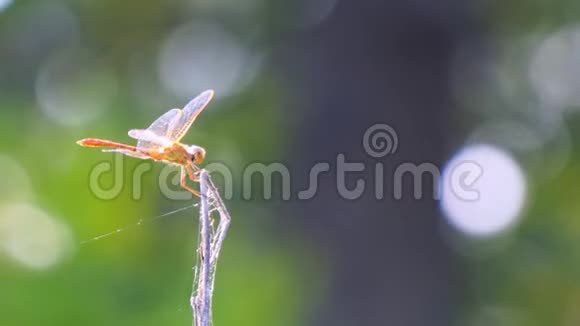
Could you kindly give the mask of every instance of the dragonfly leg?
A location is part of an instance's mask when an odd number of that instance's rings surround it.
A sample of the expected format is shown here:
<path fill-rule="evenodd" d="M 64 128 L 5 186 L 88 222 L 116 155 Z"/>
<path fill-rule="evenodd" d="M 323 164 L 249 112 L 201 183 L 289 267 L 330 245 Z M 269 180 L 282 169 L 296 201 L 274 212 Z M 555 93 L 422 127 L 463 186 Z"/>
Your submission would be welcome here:
<path fill-rule="evenodd" d="M 185 169 L 191 181 L 198 182 L 200 181 L 200 177 L 201 169 L 194 164 L 185 167 Z M 205 195 L 201 195 L 196 191 L 196 196 L 200 197 Z M 211 195 L 210 197 L 210 205 L 213 205 L 212 199 Z M 183 174 L 183 170 L 182 168 L 182 172 Z"/>
<path fill-rule="evenodd" d="M 199 176 L 202 170 L 195 165 L 193 164 L 188 168 L 190 175 L 190 176 L 191 181 L 199 182 Z"/>
<path fill-rule="evenodd" d="M 202 170 L 196 165 L 197 164 L 191 163 L 191 165 L 190 165 L 194 172 L 195 171 L 197 173 L 198 173 Z"/>
<path fill-rule="evenodd" d="M 191 180 L 195 182 L 200 182 L 200 174 L 202 170 L 197 165 L 193 164 L 190 164 L 192 165 L 186 167 L 186 169 L 189 175 Z M 209 198 L 209 202 L 210 206 L 214 206 L 215 202 L 215 198 L 210 194 Z"/>
<path fill-rule="evenodd" d="M 181 170 L 181 178 L 180 183 L 181 187 L 188 191 L 194 195 L 201 198 L 201 194 L 197 191 L 187 186 L 186 181 L 186 172 L 183 167 Z M 186 169 L 188 174 L 190 173 L 189 169 Z M 190 177 L 191 179 L 191 174 Z"/>
<path fill-rule="evenodd" d="M 192 166 L 187 166 L 186 169 L 190 179 L 191 180 L 195 182 L 199 182 L 200 179 L 199 174 L 201 170 L 194 165 L 190 165 Z"/>

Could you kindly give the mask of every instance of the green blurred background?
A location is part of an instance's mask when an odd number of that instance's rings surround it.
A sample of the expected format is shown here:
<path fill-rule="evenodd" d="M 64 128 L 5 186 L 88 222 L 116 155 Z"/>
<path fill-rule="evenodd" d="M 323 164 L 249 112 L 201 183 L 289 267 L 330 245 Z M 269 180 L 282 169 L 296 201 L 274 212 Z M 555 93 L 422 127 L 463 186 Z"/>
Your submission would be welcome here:
<path fill-rule="evenodd" d="M 168 109 L 181 106 L 204 89 L 215 89 L 216 96 L 183 141 L 206 147 L 208 161 L 228 165 L 234 172 L 234 197 L 227 203 L 234 219 L 219 262 L 214 300 L 214 325 L 580 325 L 580 224 L 577 114 L 580 103 L 580 4 L 572 1 L 498 2 L 472 1 L 373 1 L 319 0 L 292 2 L 258 0 L 34 1 L 0 0 L 0 325 L 190 325 L 190 298 L 198 217 L 194 207 L 159 219 L 161 214 L 189 206 L 196 200 L 170 200 L 165 197 L 157 179 L 164 166 L 155 164 L 144 174 L 140 198 L 135 198 L 132 173 L 142 161 L 131 159 L 115 160 L 113 155 L 75 146 L 75 140 L 95 136 L 129 143 L 126 130 L 144 127 Z M 354 202 L 339 198 L 331 180 L 322 182 L 320 197 L 305 202 L 293 199 L 259 200 L 261 188 L 249 200 L 242 198 L 241 170 L 251 162 L 283 162 L 291 168 L 293 184 L 308 181 L 308 167 L 346 152 L 350 160 L 376 163 L 362 152 L 360 138 L 373 123 L 390 123 L 398 132 L 401 152 L 383 159 L 389 171 L 400 162 L 432 162 L 443 167 L 451 158 L 483 157 L 490 179 L 480 191 L 494 194 L 479 206 L 458 205 L 444 194 L 442 199 L 375 200 L 369 193 Z M 100 199 L 90 188 L 90 173 L 101 163 L 122 164 L 122 189 L 109 200 Z M 105 173 L 100 181 L 105 190 L 120 182 L 114 173 Z M 490 221 L 479 225 L 468 218 Z M 95 240 L 122 227 L 123 231 Z"/>

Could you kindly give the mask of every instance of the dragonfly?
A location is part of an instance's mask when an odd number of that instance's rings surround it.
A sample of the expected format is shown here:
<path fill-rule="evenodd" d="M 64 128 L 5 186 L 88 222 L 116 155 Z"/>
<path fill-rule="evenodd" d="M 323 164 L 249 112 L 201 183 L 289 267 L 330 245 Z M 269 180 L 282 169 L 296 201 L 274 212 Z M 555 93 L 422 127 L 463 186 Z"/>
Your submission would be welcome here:
<path fill-rule="evenodd" d="M 214 90 L 206 90 L 194 98 L 181 109 L 175 108 L 168 111 L 155 120 L 147 129 L 133 129 L 128 132 L 129 137 L 137 140 L 136 146 L 116 142 L 97 138 L 87 138 L 79 140 L 77 144 L 86 147 L 100 148 L 105 152 L 116 152 L 140 159 L 149 159 L 180 167 L 180 186 L 197 197 L 201 197 L 200 193 L 187 185 L 187 177 L 194 182 L 199 182 L 200 165 L 204 160 L 206 153 L 205 148 L 195 145 L 186 145 L 180 142 L 190 128 L 197 117 L 205 108 L 214 95 Z"/>

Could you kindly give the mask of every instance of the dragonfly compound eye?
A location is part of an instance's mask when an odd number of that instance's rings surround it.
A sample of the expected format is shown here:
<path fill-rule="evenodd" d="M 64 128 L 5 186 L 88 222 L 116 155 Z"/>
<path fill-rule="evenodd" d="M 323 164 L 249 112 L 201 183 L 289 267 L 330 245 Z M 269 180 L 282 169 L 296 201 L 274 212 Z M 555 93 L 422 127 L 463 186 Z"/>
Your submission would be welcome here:
<path fill-rule="evenodd" d="M 192 160 L 194 164 L 198 164 L 202 163 L 205 157 L 205 150 L 201 147 L 193 145 L 188 148 L 188 152 L 191 156 L 191 160 Z"/>

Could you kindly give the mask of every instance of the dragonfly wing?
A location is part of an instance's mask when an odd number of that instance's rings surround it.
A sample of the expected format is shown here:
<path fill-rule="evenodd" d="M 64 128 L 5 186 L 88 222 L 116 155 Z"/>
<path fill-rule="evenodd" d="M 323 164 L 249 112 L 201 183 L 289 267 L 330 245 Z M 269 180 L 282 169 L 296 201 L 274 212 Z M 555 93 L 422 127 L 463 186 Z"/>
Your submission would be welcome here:
<path fill-rule="evenodd" d="M 187 132 L 197 117 L 205 108 L 214 95 L 214 90 L 206 90 L 190 101 L 183 109 L 179 119 L 173 127 L 168 137 L 171 141 L 180 141 Z"/>
<path fill-rule="evenodd" d="M 174 131 L 180 120 L 182 114 L 182 110 L 174 108 L 168 111 L 152 123 L 147 129 L 150 133 L 155 135 L 159 137 L 169 139 L 169 137 Z M 139 138 L 137 145 L 138 148 L 145 149 L 151 149 L 160 147 L 161 144 L 157 143 L 159 142 Z"/>
<path fill-rule="evenodd" d="M 116 152 L 121 153 L 125 155 L 141 159 L 150 159 L 150 157 L 148 155 L 138 152 L 128 150 L 124 149 L 104 149 L 103 152 Z"/>
<path fill-rule="evenodd" d="M 166 137 L 155 134 L 152 130 L 148 129 L 133 129 L 128 132 L 129 136 L 140 141 L 145 141 L 149 143 L 153 143 L 163 147 L 172 145 L 172 142 Z"/>

